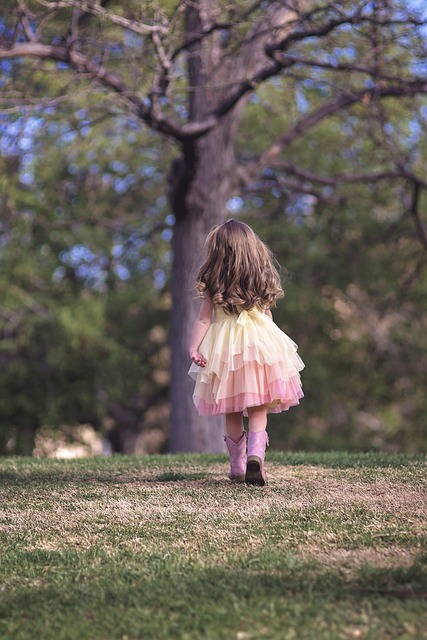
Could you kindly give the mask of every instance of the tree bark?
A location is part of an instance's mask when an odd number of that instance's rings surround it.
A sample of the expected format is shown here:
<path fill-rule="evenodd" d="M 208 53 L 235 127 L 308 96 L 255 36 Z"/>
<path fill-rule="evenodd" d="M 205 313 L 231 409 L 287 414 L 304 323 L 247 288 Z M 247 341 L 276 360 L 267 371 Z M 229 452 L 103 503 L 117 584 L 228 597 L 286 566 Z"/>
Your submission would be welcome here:
<path fill-rule="evenodd" d="M 235 156 L 235 140 L 242 111 L 248 95 L 239 98 L 229 112 L 218 120 L 214 128 L 203 136 L 184 145 L 182 155 L 171 165 L 169 199 L 175 218 L 173 245 L 171 340 L 172 371 L 171 386 L 171 430 L 170 445 L 171 451 L 206 452 L 224 451 L 224 417 L 198 418 L 192 401 L 194 382 L 186 375 L 190 364 L 188 349 L 191 331 L 199 306 L 194 286 L 197 269 L 202 260 L 201 249 L 210 227 L 227 219 L 227 202 L 234 192 L 238 194 L 240 177 Z M 268 11 L 264 22 L 257 25 L 254 34 L 265 33 L 263 37 L 250 38 L 237 55 L 224 57 L 219 33 L 213 34 L 209 39 L 197 37 L 215 21 L 218 3 L 206 0 L 194 0 L 186 8 L 186 38 L 195 43 L 188 47 L 189 108 L 189 122 L 202 122 L 220 105 L 224 103 L 247 76 L 268 63 L 264 50 L 266 38 L 273 40 L 282 34 L 281 27 L 286 25 L 293 13 L 279 5 Z"/>
<path fill-rule="evenodd" d="M 224 417 L 201 418 L 197 415 L 192 399 L 194 383 L 187 374 L 190 363 L 188 348 L 191 330 L 200 305 L 194 288 L 197 269 L 202 259 L 201 250 L 208 231 L 214 225 L 223 221 L 227 215 L 227 202 L 236 186 L 235 135 L 241 109 L 236 109 L 225 117 L 206 135 L 184 146 L 182 154 L 173 164 L 170 174 L 170 201 L 175 217 L 173 244 L 171 343 L 172 361 L 171 405 L 171 431 L 170 446 L 172 451 L 217 452 L 224 450 Z M 188 57 L 189 95 L 188 103 L 189 121 L 201 121 L 219 102 L 223 96 L 222 79 L 229 76 L 224 64 L 219 65 L 220 72 L 215 73 L 215 64 L 221 56 L 219 35 L 198 41 L 189 48 Z M 188 38 L 197 36 L 214 17 L 215 3 L 201 0 L 188 5 L 186 12 L 186 28 Z"/>
<path fill-rule="evenodd" d="M 230 134 L 231 124 L 228 119 L 206 136 L 194 144 L 194 158 L 190 162 L 182 158 L 175 162 L 172 169 L 171 182 L 182 171 L 178 183 L 172 188 L 171 201 L 176 220 L 174 228 L 173 247 L 171 339 L 172 361 L 171 407 L 171 451 L 221 452 L 224 446 L 223 437 L 224 429 L 223 418 L 198 418 L 192 399 L 194 383 L 187 374 L 190 363 L 188 348 L 191 330 L 200 305 L 195 288 L 195 277 L 202 258 L 202 247 L 209 229 L 214 225 L 223 221 L 227 215 L 227 201 L 233 192 L 235 173 L 233 138 Z M 194 175 L 187 175 L 194 170 Z"/>

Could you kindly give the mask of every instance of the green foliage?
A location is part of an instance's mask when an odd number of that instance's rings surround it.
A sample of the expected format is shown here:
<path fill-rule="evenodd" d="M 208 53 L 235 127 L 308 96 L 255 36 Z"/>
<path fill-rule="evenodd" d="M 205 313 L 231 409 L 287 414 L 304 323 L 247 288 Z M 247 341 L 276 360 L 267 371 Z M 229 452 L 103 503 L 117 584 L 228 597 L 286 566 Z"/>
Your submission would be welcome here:
<path fill-rule="evenodd" d="M 267 214 L 274 206 L 267 193 L 264 200 L 265 213 L 260 220 L 259 207 L 244 213 L 246 218 L 266 239 L 288 271 L 287 294 L 274 313 L 276 322 L 297 342 L 306 367 L 302 375 L 306 395 L 299 408 L 284 415 L 271 417 L 272 443 L 276 447 L 311 449 L 335 447 L 355 450 L 376 448 L 413 451 L 424 450 L 427 436 L 425 418 L 427 407 L 425 395 L 422 390 L 427 382 L 425 364 L 426 360 L 425 325 L 422 310 L 426 303 L 427 282 L 424 271 L 412 280 L 421 253 L 410 219 L 398 213 L 400 184 L 394 190 L 350 188 L 343 190 L 345 203 L 325 209 L 320 204 L 310 212 L 298 214 L 292 204 L 282 203 L 282 214 L 272 219 Z"/>
<path fill-rule="evenodd" d="M 309 136 L 299 137 L 287 148 L 282 160 L 264 171 L 264 181 L 241 202 L 239 214 L 265 238 L 288 273 L 286 297 L 275 312 L 275 319 L 299 345 L 301 355 L 307 366 L 301 374 L 306 395 L 299 408 L 270 418 L 272 445 L 280 448 L 325 449 L 332 447 L 357 449 L 425 450 L 427 436 L 425 387 L 427 383 L 425 325 L 427 290 L 425 247 L 411 215 L 412 188 L 401 179 L 375 181 L 374 177 L 405 161 L 420 177 L 426 170 L 425 140 L 426 124 L 425 98 L 363 102 L 320 122 Z M 362 73 L 336 73 L 333 68 L 300 68 L 296 79 L 286 77 L 262 86 L 245 111 L 239 136 L 239 154 L 256 154 L 271 143 L 301 116 L 334 99 L 338 89 L 359 90 L 372 79 Z M 363 59 L 374 30 L 364 27 L 353 31 L 350 45 L 347 31 L 339 32 L 327 39 L 321 51 L 310 40 L 302 45 L 305 57 L 335 64 L 348 62 L 348 55 Z M 394 73 L 407 74 L 411 60 L 383 30 L 384 43 L 380 55 Z M 364 175 L 373 179 L 334 182 L 333 176 Z M 306 179 L 298 180 L 292 168 L 303 172 Z M 425 207 L 426 196 L 422 193 L 418 211 Z"/>
<path fill-rule="evenodd" d="M 399 83 L 424 69 L 423 30 L 383 19 L 394 6 L 399 18 L 409 10 L 404 2 L 365 5 L 379 19 L 345 25 L 317 38 L 296 39 L 283 54 L 299 59 L 281 74 L 255 87 L 244 107 L 236 144 L 236 163 L 243 169 L 310 113 L 344 95 L 367 91 L 361 101 L 320 120 L 314 128 L 297 136 L 246 191 L 237 186 L 229 211 L 247 221 L 266 239 L 289 274 L 286 297 L 275 312 L 276 321 L 296 340 L 307 366 L 302 375 L 306 395 L 299 408 L 271 419 L 271 441 L 274 448 L 424 450 L 426 445 L 427 373 L 425 245 L 414 221 L 413 190 L 404 179 L 374 180 L 375 175 L 400 167 L 423 178 L 426 173 L 427 110 L 424 96 L 381 99 L 369 91 L 387 81 Z M 19 57 L 5 62 L 0 98 L 6 110 L 1 118 L 0 205 L 0 452 L 30 452 L 32 435 L 39 426 L 91 421 L 101 430 L 112 422 L 128 435 L 133 447 L 137 433 L 153 424 L 168 432 L 168 355 L 167 339 L 173 219 L 167 201 L 167 182 L 177 150 L 171 141 L 144 127 L 128 95 L 113 92 L 90 75 L 74 72 L 64 63 Z M 165 0 L 158 2 L 108 2 L 109 17 L 102 13 L 80 21 L 80 51 L 122 80 L 146 104 L 160 75 L 159 52 L 168 53 L 171 62 L 159 100 L 163 115 L 179 123 L 187 121 L 190 88 L 184 53 L 179 49 L 183 41 L 183 5 Z M 238 52 L 241 38 L 252 39 L 255 22 L 266 15 L 266 5 L 245 1 L 219 3 L 215 18 L 224 28 L 212 30 L 227 65 Z M 73 7 L 48 12 L 37 0 L 26 2 L 34 25 L 43 19 L 43 38 L 60 45 L 69 35 Z M 305 28 L 337 17 L 337 3 L 314 2 Z M 24 9 L 10 1 L 4 3 L 0 22 L 6 34 Z M 340 14 L 356 12 L 358 2 L 339 2 Z M 372 180 L 333 181 L 339 175 L 372 176 Z M 165 25 L 154 39 L 141 25 Z M 420 194 L 418 212 L 425 212 L 426 194 Z M 130 21 L 125 29 L 111 16 Z"/>
<path fill-rule="evenodd" d="M 164 200 L 158 192 L 159 167 L 147 140 L 131 123 L 108 121 L 93 128 L 85 110 L 76 109 L 63 116 L 43 119 L 33 137 L 26 133 L 22 121 L 17 122 L 27 143 L 31 143 L 31 162 L 23 166 L 17 155 L 3 158 L 2 208 L 6 214 L 1 231 L 2 240 L 0 282 L 2 292 L 0 322 L 2 332 L 0 382 L 0 432 L 3 449 L 30 453 L 33 430 L 44 424 L 91 422 L 100 428 L 108 416 L 125 431 L 123 413 L 127 416 L 128 429 L 138 435 L 149 408 L 166 402 L 167 378 L 162 373 L 168 366 L 166 339 L 168 299 L 163 289 L 169 268 L 168 245 L 169 226 L 165 219 Z M 115 446 L 123 447 L 119 439 Z"/>

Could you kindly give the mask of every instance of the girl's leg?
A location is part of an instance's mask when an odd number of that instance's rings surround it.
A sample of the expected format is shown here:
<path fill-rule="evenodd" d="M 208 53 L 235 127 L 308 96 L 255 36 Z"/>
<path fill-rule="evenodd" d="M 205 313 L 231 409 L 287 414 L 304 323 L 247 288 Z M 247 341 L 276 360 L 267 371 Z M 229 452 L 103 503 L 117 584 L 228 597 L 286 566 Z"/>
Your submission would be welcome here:
<path fill-rule="evenodd" d="M 224 438 L 230 455 L 230 469 L 228 475 L 231 481 L 241 482 L 245 482 L 246 464 L 246 436 L 243 425 L 243 412 L 226 414 L 226 430 L 227 434 Z"/>
<path fill-rule="evenodd" d="M 250 485 L 255 485 L 264 486 L 266 479 L 264 468 L 264 464 L 265 450 L 268 443 L 268 436 L 266 431 L 267 419 L 267 408 L 263 406 L 248 408 L 249 424 L 247 462 L 245 478 L 245 482 Z"/>
<path fill-rule="evenodd" d="M 240 439 L 244 430 L 243 421 L 243 412 L 234 413 L 226 414 L 226 430 L 227 436 L 233 440 L 234 442 L 238 442 Z"/>
<path fill-rule="evenodd" d="M 267 410 L 266 406 L 248 407 L 249 427 L 249 431 L 256 433 L 258 432 L 265 431 L 267 426 Z"/>

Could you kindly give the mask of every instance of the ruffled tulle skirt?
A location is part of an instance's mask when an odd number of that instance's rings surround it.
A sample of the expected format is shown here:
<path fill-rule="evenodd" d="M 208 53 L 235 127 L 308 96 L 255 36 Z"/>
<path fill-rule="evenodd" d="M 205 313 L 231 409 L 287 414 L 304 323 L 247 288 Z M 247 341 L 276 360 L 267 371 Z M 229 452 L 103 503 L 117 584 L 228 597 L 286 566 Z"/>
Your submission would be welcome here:
<path fill-rule="evenodd" d="M 211 325 L 199 349 L 208 362 L 204 368 L 192 364 L 188 373 L 195 381 L 193 400 L 200 416 L 208 416 L 245 411 L 248 407 L 267 405 L 268 413 L 279 413 L 298 404 L 303 395 L 299 373 L 305 366 L 297 352 L 297 345 L 262 311 L 254 308 L 249 311 L 242 311 L 239 316 L 226 314 L 222 308 L 216 308 L 215 313 L 215 321 Z"/>

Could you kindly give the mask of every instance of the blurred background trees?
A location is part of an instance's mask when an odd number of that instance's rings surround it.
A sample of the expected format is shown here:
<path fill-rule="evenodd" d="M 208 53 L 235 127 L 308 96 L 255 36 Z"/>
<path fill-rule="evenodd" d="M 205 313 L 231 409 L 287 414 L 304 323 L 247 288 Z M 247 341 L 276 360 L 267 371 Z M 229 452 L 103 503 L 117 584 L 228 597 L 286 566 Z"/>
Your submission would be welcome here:
<path fill-rule="evenodd" d="M 302 374 L 306 396 L 299 408 L 271 419 L 271 443 L 275 447 L 416 450 L 426 447 L 426 273 L 427 240 L 425 230 L 427 83 L 424 16 L 415 3 L 399 2 L 185 2 L 131 3 L 34 0 L 30 3 L 6 1 L 1 11 L 0 300 L 0 450 L 9 453 L 31 453 L 37 428 L 90 423 L 108 438 L 114 451 L 152 451 L 172 449 L 218 449 L 222 430 L 206 440 L 213 425 L 200 424 L 191 407 L 191 381 L 187 381 L 186 335 L 196 308 L 191 280 L 207 228 L 232 215 L 248 222 L 266 239 L 286 269 L 287 296 L 275 312 L 276 322 L 297 341 L 307 368 Z M 170 401 L 171 334 L 174 390 Z"/>

